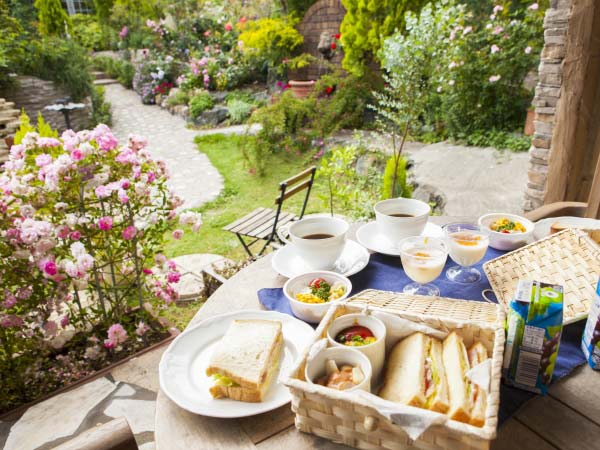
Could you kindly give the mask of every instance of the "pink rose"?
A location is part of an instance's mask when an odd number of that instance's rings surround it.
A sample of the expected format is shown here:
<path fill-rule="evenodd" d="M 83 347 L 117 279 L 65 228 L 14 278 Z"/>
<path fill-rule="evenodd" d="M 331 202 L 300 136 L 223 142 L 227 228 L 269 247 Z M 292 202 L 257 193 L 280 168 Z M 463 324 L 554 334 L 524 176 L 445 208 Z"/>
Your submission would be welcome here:
<path fill-rule="evenodd" d="M 127 227 L 123 230 L 122 235 L 123 239 L 128 240 L 132 240 L 135 236 L 137 231 L 135 227 L 135 226 L 132 225 Z"/>
<path fill-rule="evenodd" d="M 231 31 L 233 29 L 233 25 L 229 22 L 225 24 L 224 29 L 227 31 Z"/>
<path fill-rule="evenodd" d="M 114 342 L 108 339 L 106 339 L 103 344 L 106 349 L 112 349 L 117 345 Z"/>
<path fill-rule="evenodd" d="M 178 240 L 182 238 L 184 233 L 183 230 L 179 229 L 177 229 L 173 231 L 172 235 L 174 239 Z"/>
<path fill-rule="evenodd" d="M 44 272 L 46 275 L 53 276 L 57 274 L 58 270 L 56 265 L 54 261 L 46 259 L 45 259 L 40 262 L 40 264 L 41 268 Z"/>
<path fill-rule="evenodd" d="M 98 222 L 98 225 L 101 230 L 106 231 L 107 231 L 111 229 L 113 225 L 113 221 L 111 217 L 109 216 L 105 216 L 101 218 L 100 218 Z"/>
<path fill-rule="evenodd" d="M 108 339 L 116 344 L 124 343 L 127 339 L 127 333 L 121 324 L 117 324 L 112 325 L 108 330 L 107 335 L 108 335 Z"/>
<path fill-rule="evenodd" d="M 79 149 L 74 149 L 71 153 L 71 157 L 74 161 L 78 161 L 82 159 L 83 159 L 84 155 L 82 151 Z"/>
<path fill-rule="evenodd" d="M 125 204 L 129 202 L 129 198 L 125 190 L 121 189 L 119 189 L 117 194 L 118 196 L 119 201 L 124 204 Z"/>
<path fill-rule="evenodd" d="M 47 154 L 40 154 L 35 158 L 35 162 L 38 167 L 43 167 L 52 163 L 53 160 L 51 155 Z"/>
<path fill-rule="evenodd" d="M 149 329 L 148 324 L 147 326 L 144 322 L 140 321 L 135 331 L 136 335 L 141 336 L 143 336 Z"/>
<path fill-rule="evenodd" d="M 169 272 L 167 276 L 167 281 L 170 283 L 177 283 L 180 281 L 181 275 L 180 273 L 175 271 L 176 272 Z"/>
<path fill-rule="evenodd" d="M 152 270 L 147 268 L 143 268 L 143 273 L 147 275 L 149 275 L 153 274 L 153 271 Z"/>
<path fill-rule="evenodd" d="M 69 324 L 70 320 L 68 315 L 65 315 L 61 318 L 60 325 L 63 329 L 64 328 Z"/>
<path fill-rule="evenodd" d="M 101 185 L 97 187 L 96 186 L 95 192 L 97 197 L 100 198 L 105 198 L 111 195 L 111 191 L 107 186 Z"/>
<path fill-rule="evenodd" d="M 70 233 L 70 239 L 76 241 L 78 241 L 81 237 L 81 233 L 78 231 L 74 231 Z"/>

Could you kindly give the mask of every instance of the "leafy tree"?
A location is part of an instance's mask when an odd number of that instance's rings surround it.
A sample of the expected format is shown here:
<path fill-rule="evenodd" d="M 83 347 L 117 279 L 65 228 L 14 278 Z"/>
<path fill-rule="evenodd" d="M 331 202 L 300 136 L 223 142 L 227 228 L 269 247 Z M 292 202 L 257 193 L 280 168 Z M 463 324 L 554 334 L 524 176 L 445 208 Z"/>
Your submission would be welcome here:
<path fill-rule="evenodd" d="M 115 2 L 114 0 L 94 0 L 94 6 L 96 15 L 101 23 L 107 23 L 109 20 L 111 14 L 112 8 Z"/>
<path fill-rule="evenodd" d="M 404 16 L 407 11 L 418 11 L 427 0 L 341 0 L 347 11 L 341 25 L 341 38 L 344 50 L 343 68 L 359 76 L 363 75 L 367 66 L 375 59 L 384 39 L 396 31 L 404 28 Z"/>
<path fill-rule="evenodd" d="M 281 0 L 282 9 L 284 10 L 286 14 L 289 14 L 299 18 L 302 18 L 306 12 L 317 0 Z"/>
<path fill-rule="evenodd" d="M 38 10 L 39 22 L 39 30 L 42 35 L 49 36 L 64 36 L 66 32 L 66 29 L 70 27 L 70 20 L 60 1 L 61 0 L 36 0 L 34 4 L 35 8 Z"/>

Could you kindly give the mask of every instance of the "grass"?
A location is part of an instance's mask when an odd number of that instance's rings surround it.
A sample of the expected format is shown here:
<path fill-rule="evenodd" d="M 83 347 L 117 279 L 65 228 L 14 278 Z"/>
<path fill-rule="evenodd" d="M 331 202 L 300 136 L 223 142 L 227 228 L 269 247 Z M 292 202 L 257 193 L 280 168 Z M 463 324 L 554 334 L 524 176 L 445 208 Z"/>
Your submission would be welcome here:
<path fill-rule="evenodd" d="M 221 229 L 258 207 L 273 207 L 280 182 L 312 165 L 311 155 L 276 154 L 269 157 L 267 173 L 262 178 L 252 171 L 242 153 L 244 142 L 254 137 L 216 134 L 207 136 L 198 137 L 196 141 L 200 151 L 206 154 L 211 162 L 224 177 L 224 189 L 219 197 L 197 209 L 203 216 L 203 225 L 199 233 L 186 233 L 182 239 L 178 241 L 172 239 L 169 234 L 166 254 L 170 257 L 194 253 L 209 253 L 218 254 L 237 261 L 245 259 L 247 255 L 234 234 Z M 317 180 L 310 197 L 306 213 L 316 212 L 325 210 L 325 205 L 318 195 L 325 193 L 325 186 Z M 299 214 L 304 195 L 304 190 L 284 202 L 284 210 Z M 198 188 L 202 189 L 201 180 L 197 180 Z"/>

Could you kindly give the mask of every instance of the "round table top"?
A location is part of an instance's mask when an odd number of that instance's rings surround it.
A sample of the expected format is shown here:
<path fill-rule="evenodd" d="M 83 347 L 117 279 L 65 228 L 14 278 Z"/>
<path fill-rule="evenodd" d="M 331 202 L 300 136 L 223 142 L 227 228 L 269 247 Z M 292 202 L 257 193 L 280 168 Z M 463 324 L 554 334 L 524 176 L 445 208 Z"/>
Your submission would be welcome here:
<path fill-rule="evenodd" d="M 280 446 L 281 432 L 286 431 L 286 440 L 296 448 L 310 448 L 314 446 L 320 448 L 348 448 L 345 446 L 334 444 L 324 439 L 299 432 L 293 428 L 294 417 L 289 404 L 270 412 L 251 417 L 236 419 L 218 419 L 193 414 L 180 408 L 159 390 L 157 398 L 155 421 L 155 441 L 157 450 L 188 450 L 198 448 L 222 449 L 241 448 L 255 448 L 259 441 L 263 447 L 270 448 L 267 442 L 275 438 L 273 445 Z M 287 279 L 273 271 L 271 264 L 273 254 L 269 254 L 251 264 L 236 274 L 220 287 L 203 305 L 188 325 L 190 327 L 207 318 L 236 310 L 251 309 L 264 309 L 258 300 L 257 291 L 262 288 L 271 288 L 282 287 Z M 431 217 L 432 222 L 442 225 L 457 218 L 439 217 Z M 348 234 L 352 239 L 359 224 L 353 224 Z"/>
<path fill-rule="evenodd" d="M 155 441 L 157 450 L 234 449 L 279 449 L 285 446 L 291 449 L 302 448 L 311 448 L 324 450 L 349 448 L 318 437 L 298 431 L 294 426 L 294 416 L 288 404 L 270 412 L 250 417 L 235 419 L 219 419 L 192 414 L 179 407 L 159 391 L 156 404 L 155 423 Z M 188 326 L 192 326 L 203 320 L 219 314 L 245 309 L 264 309 L 258 300 L 257 291 L 262 288 L 282 287 L 287 279 L 277 274 L 271 267 L 272 254 L 269 254 L 240 271 L 220 287 L 199 310 Z M 529 448 L 547 448 L 539 435 L 521 424 L 518 413 L 517 418 L 510 418 L 500 431 L 493 448 L 514 448 L 514 443 L 523 440 L 542 445 Z M 431 221 L 440 225 L 469 218 L 438 217 L 432 217 Z M 570 380 L 575 380 L 575 389 L 589 377 L 591 369 L 582 374 L 574 375 Z M 571 407 L 579 407 L 580 398 L 576 398 Z M 535 408 L 530 414 L 537 417 L 541 413 Z M 600 391 L 600 376 L 595 384 Z"/>

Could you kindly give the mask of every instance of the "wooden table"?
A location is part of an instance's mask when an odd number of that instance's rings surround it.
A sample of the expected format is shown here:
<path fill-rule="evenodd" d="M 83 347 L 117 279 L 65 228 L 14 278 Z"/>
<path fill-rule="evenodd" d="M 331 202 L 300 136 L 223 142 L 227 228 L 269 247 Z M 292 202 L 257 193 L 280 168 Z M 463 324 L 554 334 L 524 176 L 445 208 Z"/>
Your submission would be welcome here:
<path fill-rule="evenodd" d="M 575 370 L 573 374 L 552 385 L 549 396 L 536 398 L 529 402 L 500 428 L 493 449 L 501 450 L 600 449 L 600 373 L 593 372 L 587 365 Z M 252 417 L 237 419 L 217 419 L 192 414 L 178 407 L 159 391 L 156 406 L 155 438 L 157 450 L 274 449 L 278 450 L 313 449 L 328 450 L 349 448 L 314 436 L 300 432 L 294 428 L 294 417 L 288 404 L 271 412 Z M 191 321 L 190 326 L 215 315 L 243 309 L 262 309 L 256 294 L 257 290 L 264 287 L 281 287 L 286 280 L 271 269 L 271 255 L 267 255 L 238 273 L 216 291 Z M 431 220 L 440 224 L 450 222 L 450 218 L 436 217 Z"/>

